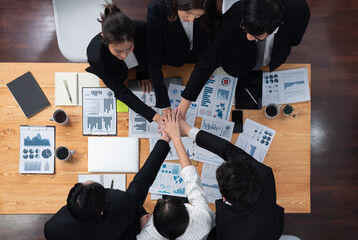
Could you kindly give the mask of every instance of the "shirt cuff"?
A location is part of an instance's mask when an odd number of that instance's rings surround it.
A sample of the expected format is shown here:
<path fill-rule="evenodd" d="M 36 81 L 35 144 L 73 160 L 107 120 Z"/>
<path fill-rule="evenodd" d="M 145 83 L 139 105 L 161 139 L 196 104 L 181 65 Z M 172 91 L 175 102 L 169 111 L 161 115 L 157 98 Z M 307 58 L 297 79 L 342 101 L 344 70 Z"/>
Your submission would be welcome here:
<path fill-rule="evenodd" d="M 193 165 L 189 165 L 191 166 L 188 166 L 182 169 L 180 173 L 180 175 L 183 179 L 185 183 L 186 182 L 192 179 L 199 178 L 199 177 L 198 173 L 196 169 Z"/>
<path fill-rule="evenodd" d="M 196 141 L 196 136 L 200 130 L 200 129 L 193 127 L 189 132 L 188 137 L 194 141 Z"/>

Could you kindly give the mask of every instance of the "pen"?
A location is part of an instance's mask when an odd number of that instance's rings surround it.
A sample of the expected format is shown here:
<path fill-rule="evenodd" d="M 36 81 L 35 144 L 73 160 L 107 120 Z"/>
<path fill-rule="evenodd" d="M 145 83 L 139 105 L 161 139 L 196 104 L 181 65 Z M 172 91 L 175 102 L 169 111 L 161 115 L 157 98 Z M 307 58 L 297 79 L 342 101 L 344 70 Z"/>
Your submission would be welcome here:
<path fill-rule="evenodd" d="M 114 179 L 115 178 L 112 178 L 111 185 L 111 189 L 113 189 Z"/>
<path fill-rule="evenodd" d="M 67 81 L 68 80 L 63 80 L 64 85 L 66 89 L 69 99 L 72 105 L 72 100 L 68 86 Z"/>
<path fill-rule="evenodd" d="M 249 95 L 256 104 L 257 105 L 258 105 L 257 101 L 255 99 L 251 94 L 247 88 L 245 88 L 245 89 Z"/>

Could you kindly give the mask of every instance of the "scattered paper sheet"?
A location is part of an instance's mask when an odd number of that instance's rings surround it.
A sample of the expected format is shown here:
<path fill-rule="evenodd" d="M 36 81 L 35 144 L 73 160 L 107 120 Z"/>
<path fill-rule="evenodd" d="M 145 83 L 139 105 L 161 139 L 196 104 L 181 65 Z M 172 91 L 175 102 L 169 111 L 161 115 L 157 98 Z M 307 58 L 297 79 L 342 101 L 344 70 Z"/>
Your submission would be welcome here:
<path fill-rule="evenodd" d="M 222 195 L 221 195 L 216 177 L 216 171 L 219 166 L 217 165 L 213 165 L 205 163 L 204 162 L 201 175 L 201 179 L 204 190 L 207 194 L 208 200 L 211 203 L 215 203 L 215 200 L 223 198 L 222 197 Z"/>
<path fill-rule="evenodd" d="M 217 119 L 213 119 L 203 118 L 202 122 L 201 127 L 200 129 L 206 131 L 224 139 L 230 142 L 232 137 L 234 125 L 234 123 L 232 122 Z M 207 150 L 197 146 L 195 146 L 194 151 L 194 158 L 195 160 L 211 164 L 217 165 L 221 165 L 224 160 L 217 155 Z"/>
<path fill-rule="evenodd" d="M 206 83 L 203 89 L 199 98 L 199 102 L 198 113 L 197 112 L 198 117 L 203 117 L 219 119 L 225 120 L 229 120 L 233 98 L 236 89 L 237 79 L 229 75 L 223 74 L 221 69 L 217 69 Z"/>
<path fill-rule="evenodd" d="M 161 194 L 176 196 L 185 197 L 185 185 L 183 180 L 180 176 L 181 166 L 179 165 L 181 164 L 164 162 L 161 167 L 159 171 L 155 180 L 149 190 L 150 193 Z"/>
<path fill-rule="evenodd" d="M 265 106 L 270 103 L 282 104 L 285 103 L 291 103 L 309 101 L 310 99 L 309 84 L 307 68 L 300 68 L 296 69 L 280 71 L 268 72 L 263 73 L 263 99 L 262 105 Z"/>
<path fill-rule="evenodd" d="M 179 104 L 182 98 L 180 94 L 184 91 L 185 87 L 180 85 L 170 83 L 168 91 L 169 99 L 171 104 L 171 108 L 174 110 Z M 197 114 L 198 103 L 195 101 L 196 102 L 192 102 L 186 114 L 186 121 L 189 125 L 193 127 L 195 123 L 195 121 Z"/>
<path fill-rule="evenodd" d="M 156 122 L 152 121 L 151 123 L 147 121 L 144 117 L 130 109 L 129 110 L 129 137 L 146 138 L 160 138 L 160 134 L 158 132 L 158 125 Z M 156 112 L 161 113 L 160 109 L 154 107 L 155 105 L 155 97 L 154 92 L 146 93 L 144 93 L 140 91 L 133 91 L 134 94 L 146 104 L 154 109 Z"/>
<path fill-rule="evenodd" d="M 55 127 L 51 126 L 20 126 L 20 150 L 19 173 L 27 174 L 29 173 L 46 174 L 50 174 L 54 173 L 54 160 L 55 138 Z"/>
<path fill-rule="evenodd" d="M 239 136 L 235 145 L 239 147 L 252 156 L 253 158 L 262 163 L 267 153 L 275 135 L 276 131 L 272 129 L 253 121 L 247 118 L 243 127 L 243 132 Z"/>
<path fill-rule="evenodd" d="M 78 182 L 83 183 L 89 180 L 91 180 L 101 184 L 104 188 L 111 188 L 113 181 L 113 189 L 117 189 L 119 190 L 126 191 L 126 175 L 124 174 L 89 174 L 85 175 L 78 175 Z"/>
<path fill-rule="evenodd" d="M 117 129 L 116 100 L 113 91 L 108 88 L 82 88 L 83 92 L 83 135 L 117 135 Z"/>
<path fill-rule="evenodd" d="M 194 152 L 194 141 L 187 137 L 182 137 L 182 141 L 185 149 L 189 157 L 189 158 L 193 158 Z M 171 140 L 169 144 L 170 148 L 170 151 L 167 156 L 165 160 L 177 160 L 179 159 L 173 143 Z M 151 138 L 149 142 L 150 146 L 150 152 L 152 151 L 156 143 L 159 139 L 160 138 Z"/>

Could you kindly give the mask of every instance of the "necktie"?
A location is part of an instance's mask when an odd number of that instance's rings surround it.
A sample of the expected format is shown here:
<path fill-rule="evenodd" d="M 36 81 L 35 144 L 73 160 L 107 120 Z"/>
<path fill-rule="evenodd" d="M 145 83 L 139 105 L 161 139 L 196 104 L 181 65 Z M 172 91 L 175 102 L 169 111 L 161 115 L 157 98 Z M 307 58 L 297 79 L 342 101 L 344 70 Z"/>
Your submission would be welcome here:
<path fill-rule="evenodd" d="M 256 70 L 261 68 L 263 65 L 264 56 L 266 43 L 266 38 L 262 41 L 257 41 L 256 45 L 257 47 L 256 63 L 255 68 Z"/>

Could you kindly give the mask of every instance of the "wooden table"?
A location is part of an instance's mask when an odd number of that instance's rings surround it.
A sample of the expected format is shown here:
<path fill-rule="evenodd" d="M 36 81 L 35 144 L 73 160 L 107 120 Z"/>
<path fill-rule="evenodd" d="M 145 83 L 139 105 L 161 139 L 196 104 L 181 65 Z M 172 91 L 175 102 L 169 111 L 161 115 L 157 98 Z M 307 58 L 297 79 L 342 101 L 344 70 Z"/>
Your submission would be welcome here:
<path fill-rule="evenodd" d="M 56 72 L 84 72 L 88 64 L 68 63 L 0 63 L 0 150 L 1 154 L 0 165 L 0 214 L 30 214 L 55 213 L 65 204 L 69 190 L 77 181 L 78 174 L 87 174 L 87 153 L 88 149 L 87 142 L 88 137 L 82 136 L 82 107 L 58 107 L 54 105 L 55 99 L 54 77 Z M 285 213 L 310 213 L 310 128 L 311 106 L 310 102 L 293 104 L 295 111 L 292 117 L 286 117 L 281 114 L 273 120 L 266 119 L 262 110 L 244 110 L 244 119 L 249 118 L 256 121 L 277 131 L 274 140 L 266 157 L 264 163 L 272 168 L 276 179 L 277 200 L 278 204 L 285 208 Z M 55 109 L 64 108 L 70 116 L 71 126 L 64 126 L 56 125 L 56 146 L 64 145 L 77 151 L 69 162 L 61 162 L 55 159 L 55 175 L 19 174 L 19 125 L 54 125 L 49 119 Z M 27 71 L 31 71 L 52 105 L 29 119 L 25 117 L 8 89 L 5 85 Z M 164 76 L 181 76 L 185 84 L 188 79 L 193 68 L 192 64 L 179 68 L 173 67 L 163 67 Z M 128 137 L 128 113 L 118 113 L 118 137 Z M 149 139 L 140 139 L 140 164 L 141 167 L 149 154 Z M 311 69 L 310 64 L 284 64 L 278 70 L 307 67 L 309 76 L 311 79 Z M 145 206 L 148 211 L 152 211 L 155 204 L 148 195 Z M 127 185 L 133 180 L 134 174 L 127 174 Z M 202 163 L 198 162 L 197 168 L 201 173 Z M 201 119 L 197 117 L 196 126 L 200 126 Z M 232 142 L 236 142 L 238 134 L 233 135 Z M 211 203 L 211 208 L 215 211 L 215 206 Z M 133 78 L 133 70 L 129 76 Z"/>

